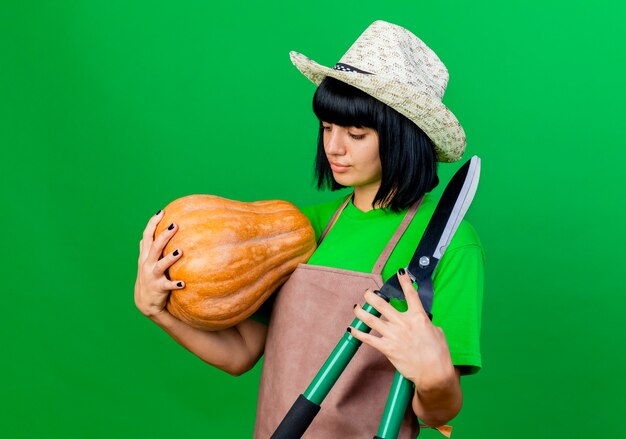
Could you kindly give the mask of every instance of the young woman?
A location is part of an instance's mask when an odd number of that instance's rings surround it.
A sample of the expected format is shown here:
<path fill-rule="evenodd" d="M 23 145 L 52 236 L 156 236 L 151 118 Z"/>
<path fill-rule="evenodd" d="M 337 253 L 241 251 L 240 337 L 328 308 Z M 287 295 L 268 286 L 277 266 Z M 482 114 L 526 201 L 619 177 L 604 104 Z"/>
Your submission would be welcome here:
<path fill-rule="evenodd" d="M 326 68 L 293 51 L 290 56 L 297 68 L 318 85 L 312 107 L 320 122 L 316 166 L 318 188 L 354 188 L 349 196 L 304 209 L 318 236 L 318 248 L 306 265 L 301 265 L 259 313 L 232 328 L 214 332 L 199 331 L 174 318 L 165 307 L 169 291 L 185 287 L 181 281 L 168 281 L 163 272 L 181 256 L 184 248 L 159 259 L 168 240 L 177 232 L 176 224 L 153 241 L 152 235 L 163 214 L 159 212 L 148 222 L 141 244 L 135 296 L 136 306 L 182 345 L 207 362 L 236 376 L 250 369 L 265 354 L 254 437 L 268 439 L 298 395 L 304 391 L 352 319 L 358 317 L 374 330 L 369 335 L 349 327 L 351 335 L 365 343 L 324 401 L 322 409 L 307 432 L 308 437 L 371 437 L 376 431 L 395 369 L 416 385 L 411 407 L 405 415 L 400 437 L 415 437 L 419 428 L 417 417 L 429 426 L 441 426 L 458 414 L 462 404 L 460 375 L 478 372 L 481 366 L 479 339 L 483 281 L 483 250 L 473 227 L 463 220 L 434 274 L 433 321 L 428 320 L 413 285 L 404 271 L 437 204 L 428 193 L 438 184 L 437 161 L 458 161 L 466 144 L 461 126 L 440 101 L 447 82 L 447 71 L 435 54 L 413 34 L 401 27 L 379 20 L 368 27 L 334 68 Z M 383 280 L 397 274 L 407 300 L 387 303 L 372 292 L 383 284 Z M 383 315 L 375 318 L 356 305 L 367 301 Z"/>

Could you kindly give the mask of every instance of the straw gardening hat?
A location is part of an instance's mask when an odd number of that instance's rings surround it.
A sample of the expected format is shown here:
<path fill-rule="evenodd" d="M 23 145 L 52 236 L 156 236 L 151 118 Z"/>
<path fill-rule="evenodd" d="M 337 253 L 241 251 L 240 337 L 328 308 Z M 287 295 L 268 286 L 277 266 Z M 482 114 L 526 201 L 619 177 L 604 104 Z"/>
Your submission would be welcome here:
<path fill-rule="evenodd" d="M 433 142 L 438 162 L 453 162 L 460 159 L 465 149 L 466 139 L 464 131 L 453 113 L 441 102 L 449 79 L 447 68 L 433 51 L 421 40 L 405 28 L 380 20 L 371 24 L 357 39 L 334 67 L 330 68 L 319 64 L 300 53 L 291 50 L 290 55 L 292 63 L 315 84 L 319 85 L 325 76 L 330 76 L 353 86 L 365 92 L 399 112 L 419 126 Z"/>

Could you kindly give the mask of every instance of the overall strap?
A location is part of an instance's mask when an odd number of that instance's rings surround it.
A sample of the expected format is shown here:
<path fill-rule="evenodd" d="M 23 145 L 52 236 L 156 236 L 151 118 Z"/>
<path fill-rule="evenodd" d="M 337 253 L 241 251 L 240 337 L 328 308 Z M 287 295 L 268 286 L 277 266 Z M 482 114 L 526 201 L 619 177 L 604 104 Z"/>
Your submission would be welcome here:
<path fill-rule="evenodd" d="M 338 218 L 341 211 L 345 208 L 352 198 L 354 193 L 351 193 L 335 212 L 318 240 L 317 246 L 319 246 Z"/>
<path fill-rule="evenodd" d="M 381 274 L 384 267 L 393 250 L 408 227 L 416 213 L 423 199 L 423 196 L 413 203 L 413 204 L 407 211 L 401 223 L 389 241 L 373 267 L 372 272 L 374 274 Z"/>

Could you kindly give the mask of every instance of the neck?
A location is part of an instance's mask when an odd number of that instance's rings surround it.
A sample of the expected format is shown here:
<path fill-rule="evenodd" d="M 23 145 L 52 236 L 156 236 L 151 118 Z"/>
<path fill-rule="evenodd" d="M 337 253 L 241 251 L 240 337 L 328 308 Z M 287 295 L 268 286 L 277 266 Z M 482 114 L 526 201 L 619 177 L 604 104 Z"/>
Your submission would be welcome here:
<path fill-rule="evenodd" d="M 355 207 L 364 212 L 368 211 L 373 210 L 372 204 L 376 194 L 381 184 L 377 184 L 375 185 L 371 185 L 356 187 L 354 187 L 354 194 L 353 203 Z M 375 208 L 380 208 L 381 206 L 377 204 Z"/>

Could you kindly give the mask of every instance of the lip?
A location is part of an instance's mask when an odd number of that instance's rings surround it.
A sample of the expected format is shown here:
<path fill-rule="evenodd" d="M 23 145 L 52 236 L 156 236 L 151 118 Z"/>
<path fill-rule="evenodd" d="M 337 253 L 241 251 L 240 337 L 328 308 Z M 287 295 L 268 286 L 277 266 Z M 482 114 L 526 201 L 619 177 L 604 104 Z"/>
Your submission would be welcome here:
<path fill-rule="evenodd" d="M 329 161 L 331 168 L 333 172 L 337 172 L 341 173 L 342 172 L 346 172 L 350 166 L 349 165 L 345 165 L 338 163 L 334 163 L 336 162 Z"/>

